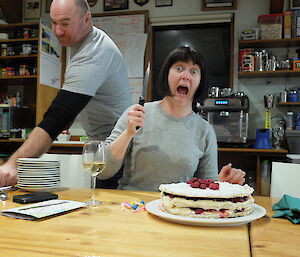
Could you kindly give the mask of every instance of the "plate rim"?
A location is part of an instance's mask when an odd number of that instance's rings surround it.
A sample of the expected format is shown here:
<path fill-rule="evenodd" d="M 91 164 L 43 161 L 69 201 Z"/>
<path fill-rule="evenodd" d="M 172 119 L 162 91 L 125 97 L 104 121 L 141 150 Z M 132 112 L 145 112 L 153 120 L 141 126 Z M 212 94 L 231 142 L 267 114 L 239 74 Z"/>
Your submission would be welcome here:
<path fill-rule="evenodd" d="M 196 218 L 183 216 L 175 215 L 169 213 L 163 212 L 160 208 L 161 199 L 158 199 L 147 202 L 145 207 L 148 212 L 160 218 L 171 222 L 185 225 L 204 226 L 234 226 L 247 224 L 266 215 L 266 211 L 264 207 L 256 204 L 252 204 L 253 208 L 254 209 L 252 213 L 246 216 L 226 219 L 201 218 Z"/>

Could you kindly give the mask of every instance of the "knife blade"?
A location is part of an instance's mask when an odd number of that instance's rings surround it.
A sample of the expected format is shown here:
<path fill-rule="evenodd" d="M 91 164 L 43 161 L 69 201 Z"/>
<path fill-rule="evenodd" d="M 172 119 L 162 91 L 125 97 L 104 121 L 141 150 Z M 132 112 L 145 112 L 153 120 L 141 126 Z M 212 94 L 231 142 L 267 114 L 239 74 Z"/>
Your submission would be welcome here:
<path fill-rule="evenodd" d="M 143 106 L 144 106 L 145 100 L 146 102 L 147 94 L 148 84 L 150 72 L 150 62 L 148 62 L 147 68 L 145 74 L 143 83 L 143 87 L 142 94 L 139 99 L 139 104 Z"/>
<path fill-rule="evenodd" d="M 144 106 L 144 104 L 147 98 L 147 94 L 149 78 L 150 74 L 150 62 L 148 62 L 147 68 L 145 74 L 143 83 L 143 87 L 142 94 L 139 98 L 139 102 L 138 103 L 143 106 Z M 141 127 L 137 126 L 136 128 L 137 130 Z"/>

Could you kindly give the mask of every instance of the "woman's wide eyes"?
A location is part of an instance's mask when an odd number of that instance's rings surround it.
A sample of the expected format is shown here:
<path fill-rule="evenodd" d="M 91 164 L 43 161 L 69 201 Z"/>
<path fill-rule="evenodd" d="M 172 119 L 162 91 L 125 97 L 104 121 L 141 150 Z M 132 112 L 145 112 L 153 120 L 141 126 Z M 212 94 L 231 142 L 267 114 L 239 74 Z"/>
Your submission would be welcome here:
<path fill-rule="evenodd" d="M 181 66 L 176 66 L 176 70 L 178 71 L 182 71 L 183 69 L 183 67 Z"/>
<path fill-rule="evenodd" d="M 196 69 L 192 69 L 191 72 L 191 74 L 196 75 L 198 72 L 198 70 Z"/>
<path fill-rule="evenodd" d="M 190 69 L 190 74 L 193 75 L 197 75 L 199 71 L 196 69 Z M 184 67 L 179 65 L 177 65 L 176 68 L 176 70 L 180 72 L 184 71 Z"/>

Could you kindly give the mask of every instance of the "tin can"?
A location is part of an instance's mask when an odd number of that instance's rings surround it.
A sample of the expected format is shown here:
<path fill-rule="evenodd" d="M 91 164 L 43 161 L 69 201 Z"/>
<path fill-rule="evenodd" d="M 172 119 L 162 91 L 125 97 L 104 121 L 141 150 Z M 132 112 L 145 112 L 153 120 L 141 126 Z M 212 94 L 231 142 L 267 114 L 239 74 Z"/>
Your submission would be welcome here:
<path fill-rule="evenodd" d="M 263 59 L 263 53 L 261 51 L 257 51 L 254 53 L 255 61 L 255 66 L 254 70 L 257 71 L 262 71 L 264 70 Z"/>
<path fill-rule="evenodd" d="M 247 48 L 243 49 L 240 49 L 238 53 L 238 59 L 239 71 L 242 71 L 242 66 L 243 60 L 245 55 L 249 55 L 249 54 L 253 53 L 253 49 L 251 48 Z"/>
<path fill-rule="evenodd" d="M 242 67 L 242 71 L 254 71 L 254 56 L 252 55 L 245 55 L 243 58 Z"/>

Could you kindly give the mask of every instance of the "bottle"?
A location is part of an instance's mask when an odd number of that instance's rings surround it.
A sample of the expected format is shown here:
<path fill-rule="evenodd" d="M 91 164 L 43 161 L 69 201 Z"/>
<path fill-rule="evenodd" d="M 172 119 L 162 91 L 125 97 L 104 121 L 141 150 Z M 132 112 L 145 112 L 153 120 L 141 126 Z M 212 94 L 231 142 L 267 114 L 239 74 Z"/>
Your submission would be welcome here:
<path fill-rule="evenodd" d="M 21 99 L 19 91 L 17 91 L 16 96 L 16 107 L 22 107 Z"/>
<path fill-rule="evenodd" d="M 293 112 L 287 112 L 286 119 L 286 130 L 293 130 Z"/>
<path fill-rule="evenodd" d="M 297 112 L 296 122 L 296 126 L 295 124 L 296 127 L 296 130 L 300 130 L 300 112 Z"/>
<path fill-rule="evenodd" d="M 261 195 L 264 196 L 269 196 L 270 194 L 270 165 L 268 160 L 264 160 L 261 164 Z"/>

